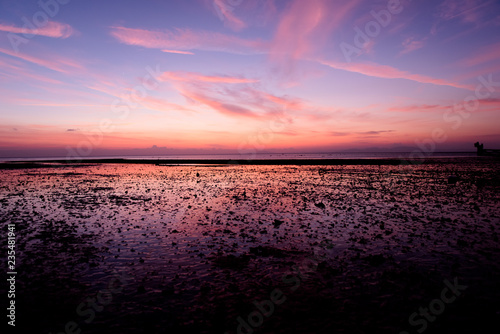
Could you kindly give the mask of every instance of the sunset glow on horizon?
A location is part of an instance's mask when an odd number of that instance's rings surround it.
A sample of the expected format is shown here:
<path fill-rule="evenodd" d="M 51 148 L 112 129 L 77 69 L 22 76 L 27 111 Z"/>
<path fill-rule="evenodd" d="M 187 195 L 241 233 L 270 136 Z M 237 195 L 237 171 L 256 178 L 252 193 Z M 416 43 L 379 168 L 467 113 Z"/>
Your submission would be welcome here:
<path fill-rule="evenodd" d="M 0 157 L 66 156 L 70 152 L 83 156 L 111 154 L 144 153 L 285 152 L 324 152 L 421 147 L 439 151 L 474 151 L 473 143 L 480 140 L 488 148 L 500 148 L 500 2 L 485 0 L 430 1 L 392 0 L 379 1 L 357 0 L 249 0 L 89 1 L 85 2 L 61 0 L 21 1 L 5 0 L 1 2 L 0 29 Z"/>

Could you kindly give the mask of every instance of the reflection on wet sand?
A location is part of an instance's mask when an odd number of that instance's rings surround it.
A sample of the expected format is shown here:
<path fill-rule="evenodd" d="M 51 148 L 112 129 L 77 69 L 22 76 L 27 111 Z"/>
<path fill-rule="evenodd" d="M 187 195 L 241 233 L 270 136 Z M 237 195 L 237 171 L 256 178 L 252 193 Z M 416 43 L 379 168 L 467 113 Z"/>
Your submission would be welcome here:
<path fill-rule="evenodd" d="M 454 163 L 419 164 L 408 170 L 396 165 L 278 166 L 165 166 L 134 164 L 92 164 L 61 167 L 8 169 L 2 171 L 0 188 L 1 226 L 14 222 L 17 226 L 19 325 L 40 332 L 63 333 L 68 322 L 74 322 L 85 333 L 237 333 L 239 326 L 242 333 L 347 333 L 417 331 L 408 322 L 408 317 L 439 294 L 443 287 L 443 280 L 457 277 L 469 288 L 425 332 L 456 332 L 498 319 L 499 244 L 500 218 L 498 207 L 500 190 L 498 161 L 485 159 L 468 159 Z M 118 293 L 105 294 L 117 273 L 126 278 Z M 273 300 L 275 307 L 269 317 L 257 307 L 265 300 Z M 460 176 L 457 182 L 448 183 L 450 174 Z"/>

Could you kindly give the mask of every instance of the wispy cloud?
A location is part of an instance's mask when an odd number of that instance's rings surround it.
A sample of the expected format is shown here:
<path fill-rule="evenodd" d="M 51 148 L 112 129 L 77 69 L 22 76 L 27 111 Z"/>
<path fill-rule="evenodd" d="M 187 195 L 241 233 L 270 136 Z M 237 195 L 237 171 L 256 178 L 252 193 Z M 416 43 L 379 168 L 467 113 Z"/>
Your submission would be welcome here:
<path fill-rule="evenodd" d="M 0 53 L 3 53 L 12 57 L 14 57 L 52 70 L 63 73 L 73 73 L 75 69 L 81 70 L 84 69 L 83 66 L 72 60 L 61 57 L 60 56 L 52 55 L 50 60 L 21 53 L 22 52 L 14 52 L 10 50 L 6 49 L 0 48 Z"/>
<path fill-rule="evenodd" d="M 40 82 L 54 84 L 62 84 L 62 82 L 58 80 L 42 75 L 37 74 L 23 66 L 23 62 L 17 59 L 5 57 L 3 60 L 0 56 L 0 74 L 12 82 L 13 81 L 21 81 L 27 83 L 31 83 Z"/>
<path fill-rule="evenodd" d="M 41 101 L 33 100 L 33 101 L 26 99 L 25 102 L 22 102 L 22 99 L 16 99 L 21 102 L 17 105 L 29 106 L 50 107 L 61 107 L 65 108 L 70 107 L 109 107 L 109 105 L 101 104 L 90 104 L 70 103 L 58 103 L 46 101 Z"/>
<path fill-rule="evenodd" d="M 341 1 L 313 0 L 307 2 L 299 0 L 295 0 L 281 17 L 272 41 L 267 41 L 259 39 L 246 39 L 231 35 L 210 31 L 176 28 L 168 30 L 150 30 L 120 26 L 111 27 L 110 35 L 122 43 L 149 48 L 160 49 L 165 52 L 188 54 L 193 54 L 191 50 L 215 51 L 239 54 L 257 54 L 270 53 L 271 59 L 281 66 L 293 67 L 293 62 L 299 59 L 305 59 L 315 54 L 323 48 L 326 41 L 334 30 L 339 27 L 346 17 L 356 6 L 360 0 L 354 0 L 347 3 Z M 236 22 L 233 12 L 226 10 L 223 15 L 231 21 Z"/>
<path fill-rule="evenodd" d="M 172 30 L 152 31 L 154 30 L 136 29 L 116 26 L 111 28 L 110 34 L 120 42 L 125 44 L 165 50 L 171 49 L 185 51 L 192 50 L 218 51 L 239 54 L 251 54 L 267 52 L 269 43 L 259 40 L 248 40 L 225 34 L 215 32 L 176 28 Z"/>
<path fill-rule="evenodd" d="M 284 113 L 285 110 L 292 111 L 300 110 L 303 106 L 301 101 L 287 96 L 279 96 L 258 89 L 254 86 L 260 82 L 256 79 L 250 79 L 239 76 L 212 76 L 199 73 L 177 71 L 179 72 L 164 72 L 158 79 L 162 81 L 169 81 L 178 92 L 188 100 L 207 106 L 216 111 L 227 116 L 236 117 L 267 118 L 275 115 Z"/>
<path fill-rule="evenodd" d="M 243 77 L 219 76 L 211 76 L 203 75 L 198 73 L 177 71 L 178 72 L 165 72 L 157 79 L 164 81 L 170 81 L 197 82 L 222 83 L 236 84 L 245 83 L 252 83 L 259 82 L 259 80 L 242 78 Z"/>
<path fill-rule="evenodd" d="M 477 50 L 474 54 L 460 61 L 458 64 L 462 66 L 468 66 L 470 67 L 484 64 L 485 63 L 496 61 L 497 63 L 500 58 L 500 42 L 495 44 L 486 46 Z"/>
<path fill-rule="evenodd" d="M 439 6 L 438 17 L 444 20 L 448 20 L 457 19 L 464 23 L 476 23 L 482 18 L 483 14 L 487 7 L 495 2 L 494 0 L 446 0 Z"/>
<path fill-rule="evenodd" d="M 500 64 L 497 62 L 492 62 L 491 65 L 485 66 L 481 66 L 479 69 L 466 72 L 456 76 L 454 79 L 460 81 L 465 80 L 476 79 L 476 81 L 479 76 L 487 75 L 500 72 Z M 462 65 L 458 64 L 460 65 L 458 66 L 464 66 Z"/>
<path fill-rule="evenodd" d="M 402 71 L 393 67 L 369 62 L 361 63 L 342 63 L 330 61 L 319 61 L 323 64 L 332 68 L 361 74 L 374 77 L 389 79 L 405 79 L 421 83 L 447 86 L 469 90 L 473 90 L 473 87 L 468 86 L 456 83 L 417 74 L 413 74 L 405 71 Z"/>
<path fill-rule="evenodd" d="M 485 111 L 496 111 L 500 110 L 500 98 L 489 98 L 485 99 L 481 99 L 477 102 L 479 102 L 479 109 L 481 109 Z"/>
<path fill-rule="evenodd" d="M 234 7 L 229 3 L 225 0 L 213 0 L 214 6 L 216 11 L 218 15 L 220 15 L 222 20 L 224 21 L 225 25 L 236 31 L 239 31 L 247 27 L 247 24 L 244 22 L 234 14 Z"/>
<path fill-rule="evenodd" d="M 415 105 L 398 106 L 394 106 L 387 109 L 387 111 L 392 112 L 419 112 L 442 113 L 455 107 L 449 103 L 449 105 L 445 104 L 413 104 Z M 497 110 L 500 106 L 500 98 L 487 98 L 485 99 L 478 99 L 478 107 L 477 111 L 490 111 Z"/>
<path fill-rule="evenodd" d="M 347 136 L 352 137 L 354 136 L 360 138 L 371 138 L 378 137 L 381 135 L 389 133 L 395 132 L 395 130 L 371 130 L 369 131 L 364 131 L 356 132 L 352 131 L 348 132 L 342 131 L 334 131 L 326 132 L 326 135 L 336 137 L 345 137 Z"/>
<path fill-rule="evenodd" d="M 149 95 L 147 95 L 138 100 L 134 100 L 137 104 L 149 109 L 164 112 L 178 111 L 185 112 L 193 112 L 193 110 L 184 106 L 178 104 L 172 103 L 162 98 Z M 113 97 L 118 99 L 122 101 L 124 97 L 124 93 L 132 93 L 133 89 L 128 87 L 118 88 L 113 85 L 111 85 L 101 82 L 95 82 L 92 84 L 87 86 L 88 88 Z"/>
<path fill-rule="evenodd" d="M 187 90 L 182 90 L 181 93 L 186 97 L 190 99 L 198 102 L 202 104 L 206 105 L 219 112 L 225 115 L 234 117 L 234 116 L 238 117 L 242 116 L 255 118 L 259 116 L 256 113 L 249 109 L 241 106 L 229 103 L 212 96 L 208 96 L 198 92 Z"/>
<path fill-rule="evenodd" d="M 436 105 L 422 104 L 420 105 L 396 106 L 391 107 L 387 109 L 387 111 L 394 112 L 432 112 L 441 111 L 449 108 L 449 106 L 445 105 Z"/>
<path fill-rule="evenodd" d="M 347 16 L 356 6 L 360 0 L 345 1 L 315 0 L 306 1 L 300 0 L 295 0 L 289 6 L 287 10 L 283 15 L 280 20 L 275 34 L 270 52 L 271 58 L 287 71 L 293 70 L 295 60 L 313 57 L 324 47 L 325 43 L 333 31 L 337 28 L 346 20 Z"/>
<path fill-rule="evenodd" d="M 381 134 L 394 132 L 394 130 L 390 130 L 374 131 L 373 130 L 371 131 L 357 132 L 357 134 L 366 135 L 379 135 Z"/>
<path fill-rule="evenodd" d="M 343 132 L 333 131 L 326 134 L 328 134 L 328 135 L 336 137 L 340 137 L 347 136 L 351 134 L 350 132 Z"/>
<path fill-rule="evenodd" d="M 184 112 L 193 112 L 193 110 L 185 107 L 178 104 L 172 103 L 163 99 L 151 96 L 146 96 L 145 98 L 141 99 L 140 103 L 145 107 L 155 110 L 165 112 L 177 111 Z"/>
<path fill-rule="evenodd" d="M 421 48 L 425 45 L 425 39 L 419 40 L 415 40 L 415 38 L 414 37 L 410 37 L 406 39 L 402 42 L 403 50 L 401 50 L 399 54 L 400 56 L 406 54 L 410 53 Z"/>
<path fill-rule="evenodd" d="M 435 21 L 431 29 L 431 34 L 435 35 L 440 31 L 441 27 L 445 27 L 451 22 L 466 26 L 467 29 L 462 28 L 458 30 L 459 33 L 447 38 L 444 42 L 448 42 L 465 36 L 488 26 L 494 26 L 496 18 L 491 18 L 491 13 L 498 12 L 498 1 L 492 0 L 444 0 L 438 7 L 435 16 Z"/>
<path fill-rule="evenodd" d="M 192 52 L 187 51 L 173 50 L 168 50 L 164 49 L 163 51 L 162 49 L 162 52 L 169 53 L 181 54 L 190 55 L 194 55 L 194 53 Z"/>
<path fill-rule="evenodd" d="M 53 21 L 49 21 L 43 26 L 33 30 L 22 27 L 16 27 L 15 25 L 9 24 L 0 23 L 0 31 L 8 32 L 12 33 L 30 35 L 34 35 L 50 37 L 55 38 L 62 38 L 64 39 L 70 37 L 74 33 L 74 29 L 70 25 L 63 23 Z"/>
<path fill-rule="evenodd" d="M 263 27 L 276 19 L 276 15 L 277 9 L 275 4 L 275 0 L 254 0 L 250 1 L 242 0 L 203 0 L 211 12 L 220 19 L 222 24 L 226 27 L 235 31 L 240 31 L 248 28 L 252 26 Z"/>

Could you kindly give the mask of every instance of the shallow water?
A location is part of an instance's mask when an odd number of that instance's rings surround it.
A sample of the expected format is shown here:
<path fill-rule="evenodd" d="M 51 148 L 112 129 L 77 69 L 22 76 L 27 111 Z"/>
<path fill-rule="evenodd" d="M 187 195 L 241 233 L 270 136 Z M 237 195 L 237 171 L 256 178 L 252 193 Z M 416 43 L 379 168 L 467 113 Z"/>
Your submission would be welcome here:
<path fill-rule="evenodd" d="M 477 323 L 498 322 L 500 308 L 498 304 L 500 210 L 499 163 L 493 160 L 470 159 L 456 164 L 421 164 L 409 170 L 398 166 L 209 166 L 97 165 L 11 170 L 3 170 L 0 178 L 1 226 L 16 222 L 18 289 L 18 326 L 42 332 L 62 333 L 68 321 L 75 321 L 83 333 L 237 333 L 238 317 L 245 319 L 257 308 L 252 302 L 269 299 L 272 291 L 278 287 L 287 299 L 252 330 L 256 333 L 348 333 L 416 331 L 407 321 L 410 314 L 439 296 L 444 280 L 457 278 L 469 287 L 435 322 L 430 323 L 426 333 L 477 328 Z M 77 311 L 78 305 L 119 284 L 117 288 L 98 303 L 93 318 L 87 306 Z M 453 173 L 462 177 L 458 184 L 448 184 L 447 177 Z"/>

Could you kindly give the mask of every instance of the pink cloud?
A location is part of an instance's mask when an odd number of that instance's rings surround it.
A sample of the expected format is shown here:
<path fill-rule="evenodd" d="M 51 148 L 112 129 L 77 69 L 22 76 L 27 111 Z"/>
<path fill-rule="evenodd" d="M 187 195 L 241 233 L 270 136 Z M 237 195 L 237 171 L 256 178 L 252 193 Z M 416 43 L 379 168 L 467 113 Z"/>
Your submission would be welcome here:
<path fill-rule="evenodd" d="M 285 97 L 279 97 L 271 94 L 265 93 L 263 93 L 263 97 L 269 101 L 282 106 L 288 110 L 300 110 L 304 108 L 304 104 L 300 100 L 296 99 L 293 99 Z"/>
<path fill-rule="evenodd" d="M 249 109 L 222 101 L 213 97 L 206 96 L 200 93 L 195 92 L 187 90 L 183 90 L 181 93 L 187 98 L 208 106 L 217 111 L 225 115 L 235 117 L 233 116 L 241 117 L 239 116 L 250 117 L 254 118 L 259 116 Z"/>
<path fill-rule="evenodd" d="M 163 51 L 162 49 L 162 52 L 169 53 L 181 54 L 190 55 L 194 55 L 194 53 L 187 51 L 172 50 L 168 50 L 164 49 Z"/>
<path fill-rule="evenodd" d="M 375 41 L 376 40 L 372 39 L 366 43 L 363 44 L 363 51 L 365 54 L 372 55 L 374 54 Z"/>
<path fill-rule="evenodd" d="M 396 112 L 444 112 L 455 106 L 451 105 L 433 105 L 423 104 L 421 105 L 395 106 L 387 109 L 387 111 Z M 489 98 L 485 99 L 478 99 L 479 105 L 477 110 L 486 111 L 492 111 L 497 110 L 500 106 L 500 99 L 496 98 Z"/>
<path fill-rule="evenodd" d="M 432 105 L 425 104 L 421 105 L 398 106 L 392 107 L 387 109 L 387 111 L 396 112 L 433 112 L 446 110 L 451 107 L 450 106 L 442 105 Z"/>
<path fill-rule="evenodd" d="M 256 89 L 253 84 L 260 82 L 258 80 L 232 76 L 209 76 L 192 72 L 165 72 L 159 78 L 159 80 L 166 81 L 170 81 L 173 86 L 179 93 L 190 101 L 196 102 L 207 106 L 227 116 L 236 117 L 240 117 L 267 118 L 277 114 L 283 114 L 287 111 L 299 110 L 303 107 L 301 101 L 285 96 L 277 96 L 267 92 Z"/>
<path fill-rule="evenodd" d="M 0 23 L 0 31 L 8 32 L 13 33 L 19 34 L 34 35 L 50 37 L 55 38 L 62 38 L 64 39 L 70 37 L 74 32 L 73 28 L 68 24 L 51 21 L 50 20 L 47 24 L 34 30 L 28 29 L 23 27 L 21 28 L 13 25 L 5 24 Z"/>
<path fill-rule="evenodd" d="M 495 1 L 487 0 L 445 0 L 440 7 L 441 10 L 440 15 L 441 18 L 447 20 L 458 18 L 465 23 L 474 23 L 480 20 L 489 5 L 494 4 Z"/>
<path fill-rule="evenodd" d="M 405 79 L 421 83 L 447 86 L 469 90 L 473 90 L 474 88 L 469 86 L 463 85 L 448 81 L 411 73 L 399 70 L 390 66 L 373 63 L 341 63 L 329 61 L 320 61 L 320 63 L 333 68 L 361 74 L 374 77 L 389 79 Z"/>
<path fill-rule="evenodd" d="M 110 34 L 122 43 L 130 45 L 135 45 L 148 48 L 167 49 L 172 49 L 184 51 L 191 50 L 220 51 L 239 54 L 252 54 L 265 52 L 268 48 L 268 43 L 258 40 L 246 40 L 234 36 L 213 32 L 203 31 L 199 31 L 188 29 L 179 29 L 159 31 L 154 31 L 121 27 L 113 27 Z"/>
<path fill-rule="evenodd" d="M 285 116 L 289 114 L 297 114 L 306 109 L 308 114 L 310 112 L 310 108 L 306 107 L 304 103 L 300 99 L 287 96 L 278 96 L 262 90 L 257 89 L 252 86 L 247 85 L 242 87 L 227 89 L 222 92 L 222 94 L 226 99 L 229 98 L 235 103 L 239 105 L 245 105 L 254 110 L 258 111 L 261 116 L 283 115 Z"/>
<path fill-rule="evenodd" d="M 405 39 L 402 44 L 403 48 L 403 49 L 399 54 L 399 55 L 403 55 L 409 53 L 410 53 L 423 47 L 425 39 L 423 40 L 416 40 L 412 37 Z"/>
<path fill-rule="evenodd" d="M 111 27 L 111 35 L 122 43 L 150 48 L 155 48 L 177 53 L 193 50 L 218 51 L 241 54 L 271 53 L 273 59 L 277 61 L 284 59 L 294 60 L 311 56 L 322 48 L 333 30 L 338 27 L 345 20 L 348 13 L 358 4 L 360 0 L 354 0 L 349 2 L 321 0 L 312 0 L 308 2 L 299 0 L 295 0 L 280 20 L 274 37 L 271 42 L 258 39 L 252 40 L 245 39 L 230 35 L 215 32 L 176 28 L 169 30 L 150 30 L 129 28 L 121 26 Z M 227 10 L 224 17 L 236 22 L 232 11 Z"/>
<path fill-rule="evenodd" d="M 90 84 L 85 86 L 88 88 L 104 94 L 118 98 L 120 98 L 120 93 L 118 90 L 114 91 L 113 89 L 108 88 L 106 84 L 104 84 L 96 82 L 97 83 Z"/>
<path fill-rule="evenodd" d="M 263 27 L 269 23 L 274 22 L 277 9 L 275 5 L 275 0 L 254 0 L 250 1 L 244 0 L 204 0 L 205 3 L 224 25 L 234 31 L 240 31 L 251 26 Z"/>
<path fill-rule="evenodd" d="M 5 77 L 9 78 L 10 81 L 22 81 L 27 82 L 40 81 L 45 83 L 58 84 L 62 84 L 62 82 L 58 80 L 45 76 L 36 74 L 27 69 L 21 62 L 15 59 L 0 59 L 0 64 Z"/>
<path fill-rule="evenodd" d="M 480 99 L 479 102 L 479 109 L 481 109 L 485 111 L 498 111 L 500 108 L 500 98 L 488 98 L 486 99 Z"/>
<path fill-rule="evenodd" d="M 72 103 L 59 103 L 41 100 L 33 99 L 16 99 L 16 104 L 18 105 L 29 106 L 40 106 L 44 107 L 48 106 L 53 107 L 109 107 L 109 105 L 99 104 L 94 104 Z"/>
<path fill-rule="evenodd" d="M 220 17 L 225 23 L 225 25 L 236 31 L 239 31 L 247 27 L 246 23 L 239 18 L 235 16 L 234 11 L 234 7 L 229 4 L 226 0 L 214 0 L 213 3 L 217 13 Z"/>
<path fill-rule="evenodd" d="M 500 70 L 500 64 L 496 64 L 491 66 L 481 68 L 477 70 L 471 72 L 467 72 L 465 73 L 455 77 L 454 79 L 458 81 L 473 79 L 477 79 L 477 77 L 490 74 L 499 72 Z"/>
<path fill-rule="evenodd" d="M 25 94 L 21 93 L 9 95 L 8 102 L 18 105 L 35 106 L 43 106 L 66 107 L 72 106 L 77 107 L 93 107 L 95 108 L 86 110 L 86 112 L 99 112 L 101 111 L 94 107 L 104 108 L 109 110 L 110 106 L 109 98 L 105 98 L 95 93 L 86 91 L 68 84 L 48 85 L 41 86 L 41 94 L 34 96 L 30 94 Z M 41 98 L 36 97 L 41 96 Z"/>
<path fill-rule="evenodd" d="M 487 46 L 480 49 L 473 55 L 459 62 L 459 65 L 471 67 L 494 61 L 498 61 L 500 58 L 500 43 L 495 43 L 497 44 Z"/>
<path fill-rule="evenodd" d="M 13 57 L 44 67 L 58 72 L 67 73 L 73 73 L 75 69 L 83 70 L 82 66 L 72 60 L 63 58 L 58 56 L 54 56 L 49 60 L 20 53 L 21 52 L 14 52 L 10 50 L 6 49 L 0 48 L 0 52 Z"/>
<path fill-rule="evenodd" d="M 447 39 L 445 42 L 461 37 L 481 28 L 491 23 L 495 23 L 494 19 L 489 21 L 486 18 L 489 12 L 497 10 L 490 7 L 495 4 L 496 0 L 444 0 L 439 6 L 437 12 L 437 20 L 434 24 L 431 30 L 431 34 L 434 35 L 438 32 L 440 24 L 444 21 L 456 20 L 469 26 L 474 26 L 472 29 L 464 30 L 455 36 Z"/>
<path fill-rule="evenodd" d="M 280 20 L 271 48 L 271 56 L 273 60 L 281 61 L 286 59 L 289 64 L 295 60 L 305 58 L 312 56 L 324 46 L 327 39 L 335 29 L 339 27 L 349 14 L 359 2 L 359 0 L 348 1 L 312 0 L 308 1 L 296 0 L 288 7 L 288 9 Z"/>
<path fill-rule="evenodd" d="M 271 51 L 272 55 L 277 57 L 290 56 L 295 59 L 300 58 L 313 49 L 315 44 L 313 36 L 324 21 L 326 10 L 324 2 L 320 0 L 312 0 L 307 2 L 303 1 L 294 1 L 287 12 L 283 16 L 278 26 Z"/>
<path fill-rule="evenodd" d="M 15 73 L 4 74 L 5 77 L 9 78 L 9 82 L 16 81 L 24 82 L 25 83 L 29 83 L 37 81 L 40 82 L 54 84 L 64 84 L 61 81 L 44 76 L 35 74 L 21 69 L 21 70 Z"/>
<path fill-rule="evenodd" d="M 131 102 L 149 109 L 154 110 L 165 112 L 172 111 L 180 111 L 193 112 L 193 110 L 185 107 L 165 100 L 160 98 L 149 95 L 136 99 Z M 118 88 L 114 83 L 107 83 L 102 81 L 86 86 L 89 88 L 96 91 L 100 92 L 118 99 L 121 101 L 126 101 L 130 95 L 127 95 L 135 91 L 131 88 L 127 87 L 123 88 Z"/>
<path fill-rule="evenodd" d="M 388 33 L 391 34 L 398 34 L 412 24 L 412 23 L 415 18 L 415 16 L 411 18 L 402 20 L 398 17 L 392 19 L 395 19 L 395 22 L 390 24 L 391 25 L 387 27 L 388 29 Z M 400 22 L 396 24 L 396 20 L 399 18 L 401 22 Z"/>
<path fill-rule="evenodd" d="M 222 76 L 209 76 L 196 73 L 192 72 L 183 72 L 179 71 L 177 72 L 165 72 L 157 79 L 164 81 L 173 81 L 194 82 L 223 83 L 233 84 L 248 83 L 252 83 L 259 82 L 259 80 L 242 78 L 238 77 Z"/>
<path fill-rule="evenodd" d="M 193 110 L 177 104 L 171 103 L 162 99 L 150 96 L 146 96 L 140 100 L 140 103 L 144 106 L 153 110 L 164 111 L 162 112 L 175 111 L 187 111 L 192 112 Z"/>

